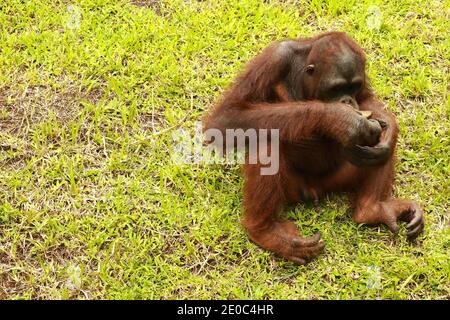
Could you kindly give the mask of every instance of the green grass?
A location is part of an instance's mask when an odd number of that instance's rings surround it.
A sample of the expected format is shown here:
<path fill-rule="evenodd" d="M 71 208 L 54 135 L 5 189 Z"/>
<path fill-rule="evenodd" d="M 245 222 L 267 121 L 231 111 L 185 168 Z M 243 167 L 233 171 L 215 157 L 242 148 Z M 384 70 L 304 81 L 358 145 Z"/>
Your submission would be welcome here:
<path fill-rule="evenodd" d="M 270 1 L 145 1 L 89 0 L 76 2 L 37 0 L 29 1 L 7 0 L 0 3 L 0 298 L 60 298 L 64 299 L 105 298 L 190 298 L 357 299 L 376 298 L 399 299 L 450 299 L 450 97 L 449 93 L 450 29 L 450 1 L 358 1 L 354 0 Z M 401 126 L 395 191 L 398 196 L 417 200 L 426 211 L 426 229 L 415 246 L 407 244 L 404 227 L 395 239 L 385 227 L 371 228 L 354 225 L 347 199 L 340 197 L 325 199 L 319 208 L 299 205 L 287 213 L 307 236 L 319 230 L 327 246 L 323 254 L 307 266 L 298 266 L 278 258 L 249 242 L 240 224 L 243 181 L 238 166 L 174 165 L 170 161 L 171 134 L 176 128 L 191 129 L 239 71 L 244 63 L 272 41 L 290 37 L 308 36 L 327 30 L 344 30 L 356 39 L 367 52 L 369 73 L 374 89 L 396 115 Z M 380 28 L 370 29 L 366 21 L 371 4 L 377 5 L 384 16 Z"/>

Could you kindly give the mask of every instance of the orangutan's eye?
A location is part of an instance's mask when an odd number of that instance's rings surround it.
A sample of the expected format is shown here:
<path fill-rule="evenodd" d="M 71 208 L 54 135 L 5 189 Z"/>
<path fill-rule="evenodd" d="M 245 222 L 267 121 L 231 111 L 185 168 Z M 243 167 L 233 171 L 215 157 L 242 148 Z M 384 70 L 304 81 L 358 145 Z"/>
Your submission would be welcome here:
<path fill-rule="evenodd" d="M 315 66 L 312 64 L 309 65 L 305 67 L 305 71 L 307 74 L 312 75 L 314 71 Z"/>

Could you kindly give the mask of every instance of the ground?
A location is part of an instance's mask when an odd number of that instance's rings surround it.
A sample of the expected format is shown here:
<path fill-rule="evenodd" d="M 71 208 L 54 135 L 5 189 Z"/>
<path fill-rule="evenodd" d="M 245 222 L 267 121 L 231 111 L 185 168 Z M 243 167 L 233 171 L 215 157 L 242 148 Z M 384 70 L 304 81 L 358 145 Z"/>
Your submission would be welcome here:
<path fill-rule="evenodd" d="M 84 1 L 6 0 L 0 7 L 0 298 L 123 299 L 216 298 L 251 299 L 450 299 L 450 161 L 450 97 L 449 93 L 450 29 L 450 1 L 358 1 L 354 0 L 268 1 L 162 1 L 88 0 Z M 273 40 L 313 35 L 326 30 L 347 31 L 365 49 L 372 86 L 390 110 L 396 114 L 401 128 L 395 194 L 418 201 L 426 213 L 426 228 L 415 244 L 407 243 L 404 225 L 396 238 L 383 226 L 372 228 L 353 224 L 347 198 L 335 196 L 323 200 L 319 207 L 303 205 L 288 209 L 287 216 L 295 221 L 305 236 L 319 231 L 327 245 L 323 254 L 306 266 L 298 266 L 278 258 L 250 242 L 240 224 L 243 180 L 238 165 L 180 165 L 172 162 L 172 134 L 181 128 L 189 132 L 248 60 Z"/>

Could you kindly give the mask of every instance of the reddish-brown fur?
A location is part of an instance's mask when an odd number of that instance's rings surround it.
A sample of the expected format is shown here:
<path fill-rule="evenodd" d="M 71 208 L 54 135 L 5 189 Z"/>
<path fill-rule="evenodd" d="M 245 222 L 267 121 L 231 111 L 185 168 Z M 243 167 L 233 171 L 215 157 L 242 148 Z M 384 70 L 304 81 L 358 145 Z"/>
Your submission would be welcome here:
<path fill-rule="evenodd" d="M 398 126 L 394 116 L 386 110 L 370 89 L 363 68 L 364 81 L 355 96 L 359 109 L 372 111 L 372 118 L 381 121 L 384 129 L 373 144 L 369 138 L 376 130 L 374 122 L 363 118 L 347 105 L 341 102 L 320 100 L 317 96 L 322 84 L 305 80 L 304 70 L 308 61 L 313 61 L 323 76 L 337 60 L 342 51 L 349 50 L 357 56 L 353 59 L 365 66 L 365 58 L 362 49 L 344 33 L 326 33 L 312 38 L 279 42 L 270 46 L 248 63 L 245 70 L 225 93 L 222 99 L 205 118 L 206 128 L 217 128 L 223 130 L 229 128 L 280 129 L 280 165 L 278 174 L 265 176 L 260 174 L 260 164 L 245 164 L 244 213 L 243 223 L 251 239 L 260 246 L 299 264 L 304 264 L 320 253 L 324 246 L 318 234 L 307 239 L 300 235 L 294 223 L 278 219 L 277 214 L 287 204 L 310 200 L 316 201 L 326 193 L 347 192 L 351 195 L 354 212 L 353 218 L 356 223 L 372 224 L 385 223 L 394 234 L 398 231 L 397 220 L 407 221 L 408 237 L 413 240 L 423 229 L 424 221 L 419 207 L 413 201 L 394 199 L 392 195 L 395 149 L 398 132 Z M 352 153 L 358 144 L 365 146 L 365 153 Z M 359 64 L 351 60 L 347 63 L 356 69 Z M 320 71 L 320 65 L 327 66 Z"/>

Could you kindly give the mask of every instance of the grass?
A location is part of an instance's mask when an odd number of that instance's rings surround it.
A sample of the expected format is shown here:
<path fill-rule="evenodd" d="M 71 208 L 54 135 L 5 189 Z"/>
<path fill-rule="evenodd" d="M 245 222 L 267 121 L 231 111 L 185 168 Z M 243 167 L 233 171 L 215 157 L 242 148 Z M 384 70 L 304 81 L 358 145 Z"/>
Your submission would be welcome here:
<path fill-rule="evenodd" d="M 449 63 L 450 59 L 450 2 L 431 0 L 423 4 L 416 0 L 388 1 L 323 0 L 301 1 L 148 1 L 87 0 L 78 2 L 37 0 L 27 1 L 7 0 L 0 3 L 0 298 L 91 299 L 247 298 L 260 299 L 450 299 L 450 291 L 450 137 Z M 398 118 L 401 127 L 395 192 L 398 196 L 418 200 L 426 212 L 426 229 L 416 245 L 407 244 L 404 226 L 399 237 L 394 238 L 385 227 L 369 228 L 353 224 L 347 199 L 338 196 L 325 199 L 319 208 L 299 205 L 286 213 L 307 236 L 319 230 L 327 245 L 324 254 L 306 266 L 298 266 L 277 258 L 249 242 L 240 224 L 243 181 L 238 166 L 175 165 L 170 161 L 171 135 L 176 128 L 191 129 L 239 71 L 243 64 L 273 40 L 311 35 L 327 30 L 344 30 L 354 37 L 368 53 L 368 74 L 377 93 Z M 383 13 L 380 28 L 371 28 L 366 21 L 375 4 Z"/>

